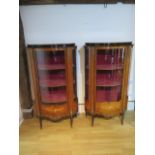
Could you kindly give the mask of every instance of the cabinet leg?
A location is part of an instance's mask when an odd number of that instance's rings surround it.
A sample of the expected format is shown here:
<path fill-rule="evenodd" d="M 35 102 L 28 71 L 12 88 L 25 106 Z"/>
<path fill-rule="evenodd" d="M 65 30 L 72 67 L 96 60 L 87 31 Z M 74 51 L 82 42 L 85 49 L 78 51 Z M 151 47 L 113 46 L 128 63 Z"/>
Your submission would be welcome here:
<path fill-rule="evenodd" d="M 42 118 L 40 116 L 39 121 L 40 125 L 40 129 L 42 129 Z"/>
<path fill-rule="evenodd" d="M 124 113 L 122 114 L 121 115 L 121 125 L 125 124 L 124 123 L 124 117 L 125 113 Z"/>
<path fill-rule="evenodd" d="M 70 125 L 72 129 L 73 123 L 73 119 L 71 115 L 70 120 Z"/>
<path fill-rule="evenodd" d="M 86 118 L 88 114 L 87 113 L 86 111 L 85 114 Z"/>
<path fill-rule="evenodd" d="M 77 117 L 80 115 L 79 112 L 76 114 L 76 118 Z"/>
<path fill-rule="evenodd" d="M 91 126 L 94 126 L 94 115 L 92 115 L 92 119 Z"/>

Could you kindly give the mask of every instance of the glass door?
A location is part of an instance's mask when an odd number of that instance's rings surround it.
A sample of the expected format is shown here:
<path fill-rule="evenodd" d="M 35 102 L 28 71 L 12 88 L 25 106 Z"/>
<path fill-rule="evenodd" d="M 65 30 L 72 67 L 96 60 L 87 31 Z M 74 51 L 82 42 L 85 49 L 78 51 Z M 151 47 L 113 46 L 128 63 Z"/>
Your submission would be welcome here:
<path fill-rule="evenodd" d="M 96 102 L 113 102 L 120 101 L 121 97 L 122 85 L 123 76 L 124 58 L 124 49 L 122 48 L 107 48 L 109 49 L 105 49 L 97 50 L 96 61 Z"/>
<path fill-rule="evenodd" d="M 42 49 L 36 49 L 36 55 L 37 67 L 39 83 L 40 91 L 41 103 L 44 104 L 48 103 L 49 104 L 53 104 L 64 103 L 67 101 L 66 88 L 66 81 L 65 62 L 65 51 L 63 50 L 57 50 L 51 49 L 46 50 L 46 48 Z"/>

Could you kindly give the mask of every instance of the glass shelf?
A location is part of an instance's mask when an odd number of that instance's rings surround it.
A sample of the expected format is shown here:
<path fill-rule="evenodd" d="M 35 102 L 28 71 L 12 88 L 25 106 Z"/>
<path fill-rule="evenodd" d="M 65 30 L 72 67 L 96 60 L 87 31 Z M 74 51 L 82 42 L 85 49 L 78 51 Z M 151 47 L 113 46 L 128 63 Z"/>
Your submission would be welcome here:
<path fill-rule="evenodd" d="M 66 86 L 66 82 L 65 79 L 55 79 L 51 80 L 47 79 L 48 80 L 43 79 L 45 80 L 40 80 L 40 86 L 43 87 L 55 87 Z"/>
<path fill-rule="evenodd" d="M 114 70 L 123 69 L 123 64 L 111 64 L 107 65 L 97 64 L 96 66 L 96 70 Z"/>
<path fill-rule="evenodd" d="M 97 80 L 96 85 L 98 87 L 112 87 L 121 85 L 121 81 L 107 81 L 109 80 L 105 81 L 101 80 Z"/>
<path fill-rule="evenodd" d="M 55 79 L 49 80 L 50 79 L 46 80 L 40 80 L 40 86 L 43 87 L 59 87 L 66 86 L 66 82 L 65 79 Z M 73 84 L 75 84 L 75 81 L 73 81 Z"/>
<path fill-rule="evenodd" d="M 65 69 L 65 65 L 63 64 L 59 64 L 55 65 L 57 64 L 51 65 L 53 64 L 46 64 L 48 65 L 42 64 L 44 65 L 39 64 L 38 67 L 39 70 L 58 70 Z"/>
<path fill-rule="evenodd" d="M 118 70 L 121 69 L 119 70 L 123 69 L 124 65 L 125 64 L 97 64 L 96 66 L 96 70 Z M 89 70 L 89 68 L 90 67 L 86 66 L 86 69 Z"/>

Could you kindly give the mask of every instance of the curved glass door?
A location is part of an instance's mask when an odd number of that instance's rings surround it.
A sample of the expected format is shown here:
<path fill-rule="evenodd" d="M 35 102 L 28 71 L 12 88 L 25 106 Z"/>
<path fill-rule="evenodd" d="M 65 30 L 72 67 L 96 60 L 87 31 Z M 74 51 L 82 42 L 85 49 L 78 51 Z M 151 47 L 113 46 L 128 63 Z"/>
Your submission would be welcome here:
<path fill-rule="evenodd" d="M 41 102 L 50 104 L 63 103 L 67 101 L 66 88 L 66 83 L 65 64 L 65 53 L 62 49 L 62 51 L 50 49 L 48 47 L 48 51 L 45 47 L 44 49 L 36 49 L 36 55 L 37 65 L 38 75 L 40 90 Z"/>
<path fill-rule="evenodd" d="M 113 49 L 111 48 L 112 49 L 97 50 L 96 61 L 96 102 L 108 102 L 119 101 L 121 98 L 122 83 L 123 77 L 124 57 L 124 49 L 122 48 Z"/>

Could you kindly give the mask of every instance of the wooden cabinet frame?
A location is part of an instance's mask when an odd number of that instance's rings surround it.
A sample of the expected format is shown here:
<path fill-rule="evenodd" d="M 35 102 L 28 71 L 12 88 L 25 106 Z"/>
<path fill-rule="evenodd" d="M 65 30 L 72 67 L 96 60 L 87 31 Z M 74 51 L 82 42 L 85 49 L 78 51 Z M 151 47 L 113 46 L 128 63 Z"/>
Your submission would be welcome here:
<path fill-rule="evenodd" d="M 70 118 L 70 123 L 72 128 L 73 118 L 73 117 L 77 115 L 78 109 L 78 104 L 77 97 L 74 91 L 74 83 L 76 88 L 76 75 L 73 75 L 73 65 L 75 70 L 76 70 L 76 63 L 73 57 L 73 53 L 76 52 L 76 46 L 73 44 L 59 44 L 57 45 L 29 45 L 27 49 L 28 54 L 30 62 L 32 78 L 33 80 L 34 89 L 35 99 L 35 112 L 37 117 L 38 115 L 40 122 L 40 126 L 42 129 L 42 120 L 44 119 L 48 119 L 55 122 L 59 121 L 65 118 Z M 42 100 L 41 99 L 41 92 L 39 84 L 39 77 L 37 65 L 37 61 L 36 54 L 37 50 L 35 49 L 41 49 L 45 52 L 60 51 L 64 52 L 65 67 L 64 71 L 66 76 L 66 93 L 67 99 L 65 103 L 63 104 L 48 104 L 50 105 L 43 104 Z M 73 79 L 73 76 L 75 76 L 75 79 Z"/>
<path fill-rule="evenodd" d="M 85 62 L 87 62 L 87 64 L 85 64 L 86 68 L 85 68 L 88 73 L 88 81 L 86 81 L 86 83 L 88 82 L 89 84 L 88 89 L 86 93 L 88 93 L 88 97 L 85 100 L 85 107 L 86 115 L 89 114 L 92 116 L 92 125 L 94 125 L 94 118 L 98 116 L 105 117 L 107 118 L 120 115 L 121 117 L 121 124 L 123 124 L 124 116 L 125 111 L 126 111 L 128 99 L 128 84 L 130 67 L 131 55 L 132 43 L 128 42 L 130 43 L 86 43 L 85 48 Z M 97 51 L 100 50 L 104 50 L 106 49 L 124 49 L 124 56 L 123 77 L 121 86 L 121 98 L 119 101 L 115 101 L 107 102 L 109 101 L 101 102 L 97 102 L 96 99 L 96 70 L 97 72 L 96 65 L 96 59 Z"/>

